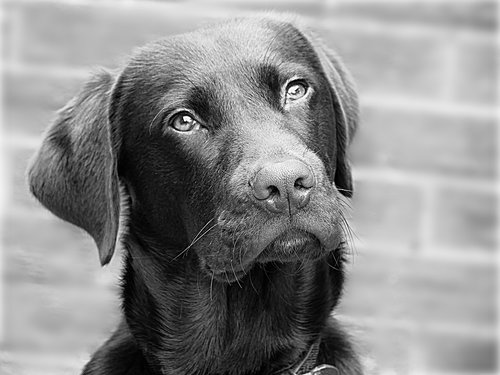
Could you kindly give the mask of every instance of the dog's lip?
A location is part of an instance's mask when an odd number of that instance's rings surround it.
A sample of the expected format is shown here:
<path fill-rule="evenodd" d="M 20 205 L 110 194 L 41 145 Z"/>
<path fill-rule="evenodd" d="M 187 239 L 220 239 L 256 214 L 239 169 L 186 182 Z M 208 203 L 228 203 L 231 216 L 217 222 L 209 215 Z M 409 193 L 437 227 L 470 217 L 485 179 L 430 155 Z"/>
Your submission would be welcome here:
<path fill-rule="evenodd" d="M 329 249 L 334 241 L 332 237 L 337 237 L 333 232 L 330 236 L 327 231 L 321 231 L 320 229 L 313 225 L 296 220 L 295 222 L 290 222 L 284 225 L 281 223 L 277 223 L 273 230 L 270 230 L 266 239 L 260 243 L 259 250 L 257 256 L 272 247 L 281 245 L 284 250 L 288 248 L 304 246 L 313 242 L 318 242 L 319 245 Z"/>
<path fill-rule="evenodd" d="M 257 258 L 257 262 L 277 261 L 282 262 L 295 261 L 308 258 L 312 255 L 309 251 L 304 252 L 303 250 L 315 248 L 320 250 L 325 248 L 317 236 L 312 233 L 299 229 L 293 228 L 291 229 L 287 229 L 269 243 L 260 253 Z"/>
<path fill-rule="evenodd" d="M 266 248 L 273 246 L 278 246 L 286 248 L 289 247 L 297 247 L 306 245 L 309 241 L 319 241 L 319 239 L 313 234 L 304 230 L 300 229 L 291 228 L 286 230 L 283 232 L 270 242 L 270 243 Z"/>
<path fill-rule="evenodd" d="M 250 267 L 243 267 L 245 268 L 237 267 L 232 267 L 229 269 L 214 270 L 207 263 L 205 266 L 209 274 L 215 279 L 221 282 L 225 282 L 230 283 L 236 282 L 240 280 L 246 276 Z"/>

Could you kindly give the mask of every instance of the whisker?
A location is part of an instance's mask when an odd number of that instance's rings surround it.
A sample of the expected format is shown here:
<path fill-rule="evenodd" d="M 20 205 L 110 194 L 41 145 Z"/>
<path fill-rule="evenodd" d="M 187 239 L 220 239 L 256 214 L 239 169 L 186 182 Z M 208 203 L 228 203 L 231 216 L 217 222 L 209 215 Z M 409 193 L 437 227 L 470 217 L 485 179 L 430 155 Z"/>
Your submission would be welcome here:
<path fill-rule="evenodd" d="M 354 260 L 355 241 L 354 240 L 355 236 L 356 236 L 349 223 L 345 216 L 345 214 L 341 209 L 340 213 L 341 225 L 342 231 L 343 231 L 346 238 L 346 246 L 351 255 L 351 256 Z"/>
<path fill-rule="evenodd" d="M 346 207 L 351 210 L 352 210 L 352 208 L 351 201 L 346 198 L 343 196 L 339 196 L 337 197 L 337 201 L 342 207 Z M 338 189 L 341 190 L 343 189 Z"/>
<path fill-rule="evenodd" d="M 207 222 L 200 230 L 193 239 L 192 242 L 192 243 L 196 240 L 197 240 L 198 237 L 203 230 L 216 218 L 213 218 L 208 221 Z"/>
<path fill-rule="evenodd" d="M 236 246 L 239 240 L 243 234 L 244 233 L 240 233 L 236 239 L 233 243 L 232 255 L 234 258 L 234 254 L 236 247 Z M 242 252 L 240 248 L 239 257 L 239 261 L 241 270 L 243 271 L 246 276 L 246 273 L 242 265 Z"/>
<path fill-rule="evenodd" d="M 242 286 L 239 281 L 236 275 L 232 261 L 231 262 L 231 266 L 235 280 L 241 289 L 242 289 Z"/>
<path fill-rule="evenodd" d="M 252 280 L 251 274 L 250 272 L 249 277 L 250 283 L 252 287 L 256 293 L 258 296 L 259 294 L 259 293 L 255 287 Z"/>
<path fill-rule="evenodd" d="M 193 246 L 211 230 L 219 224 L 217 223 L 216 223 L 210 227 L 201 235 L 183 250 L 176 256 L 172 259 L 172 261 L 175 260 L 184 254 Z"/>
<path fill-rule="evenodd" d="M 329 268 L 331 268 L 337 271 L 342 271 L 338 268 L 336 268 L 338 267 L 338 263 L 335 257 L 334 258 L 335 262 L 336 262 L 337 267 L 333 266 L 334 265 L 330 264 L 327 260 L 327 266 L 328 264 Z"/>

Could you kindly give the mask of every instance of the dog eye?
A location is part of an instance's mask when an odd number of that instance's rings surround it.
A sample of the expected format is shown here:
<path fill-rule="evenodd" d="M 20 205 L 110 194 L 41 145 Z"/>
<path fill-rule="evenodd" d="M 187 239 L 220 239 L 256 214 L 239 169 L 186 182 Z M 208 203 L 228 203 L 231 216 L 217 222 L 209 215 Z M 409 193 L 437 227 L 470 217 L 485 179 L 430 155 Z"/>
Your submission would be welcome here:
<path fill-rule="evenodd" d="M 306 95 L 308 87 L 306 83 L 302 81 L 292 81 L 292 82 L 288 84 L 286 91 L 286 101 L 292 101 L 297 100 L 301 98 Z"/>
<path fill-rule="evenodd" d="M 181 112 L 176 115 L 171 119 L 170 124 L 171 127 L 180 132 L 187 132 L 195 130 L 200 128 L 200 123 L 192 117 L 192 115 L 186 112 Z"/>

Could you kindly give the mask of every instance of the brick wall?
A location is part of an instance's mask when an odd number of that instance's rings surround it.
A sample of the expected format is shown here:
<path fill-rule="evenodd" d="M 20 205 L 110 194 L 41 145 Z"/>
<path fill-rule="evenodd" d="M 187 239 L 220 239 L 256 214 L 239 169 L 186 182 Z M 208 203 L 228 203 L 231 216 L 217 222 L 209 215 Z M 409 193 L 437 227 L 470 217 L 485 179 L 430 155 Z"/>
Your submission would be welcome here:
<path fill-rule="evenodd" d="M 424 1 L 406 2 L 226 0 L 188 1 L 6 0 L 3 5 L 3 102 L 4 210 L 2 230 L 4 336 L 0 348 L 0 373 L 5 374 L 52 374 L 75 373 L 113 328 L 118 314 L 117 283 L 120 260 L 117 256 L 109 267 L 101 269 L 91 240 L 81 231 L 54 218 L 29 197 L 23 175 L 28 160 L 55 111 L 74 95 L 93 67 L 103 65 L 112 68 L 123 62 L 133 47 L 158 37 L 192 29 L 205 20 L 270 8 L 302 14 L 343 57 L 358 82 L 362 106 L 362 125 L 352 151 L 356 185 L 352 223 L 355 235 L 346 294 L 337 315 L 351 330 L 373 373 L 496 373 L 497 289 L 497 192 L 496 188 L 497 152 L 497 9 L 494 1 Z"/>

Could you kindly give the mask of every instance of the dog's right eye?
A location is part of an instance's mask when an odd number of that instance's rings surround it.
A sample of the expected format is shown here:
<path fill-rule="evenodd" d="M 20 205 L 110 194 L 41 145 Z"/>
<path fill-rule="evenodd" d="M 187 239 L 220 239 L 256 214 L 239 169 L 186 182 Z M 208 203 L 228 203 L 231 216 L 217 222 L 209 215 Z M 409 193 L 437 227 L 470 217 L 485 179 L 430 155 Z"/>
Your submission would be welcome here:
<path fill-rule="evenodd" d="M 182 132 L 189 132 L 194 130 L 198 130 L 201 126 L 199 122 L 188 112 L 182 112 L 173 116 L 169 123 L 169 125 L 177 131 Z"/>

